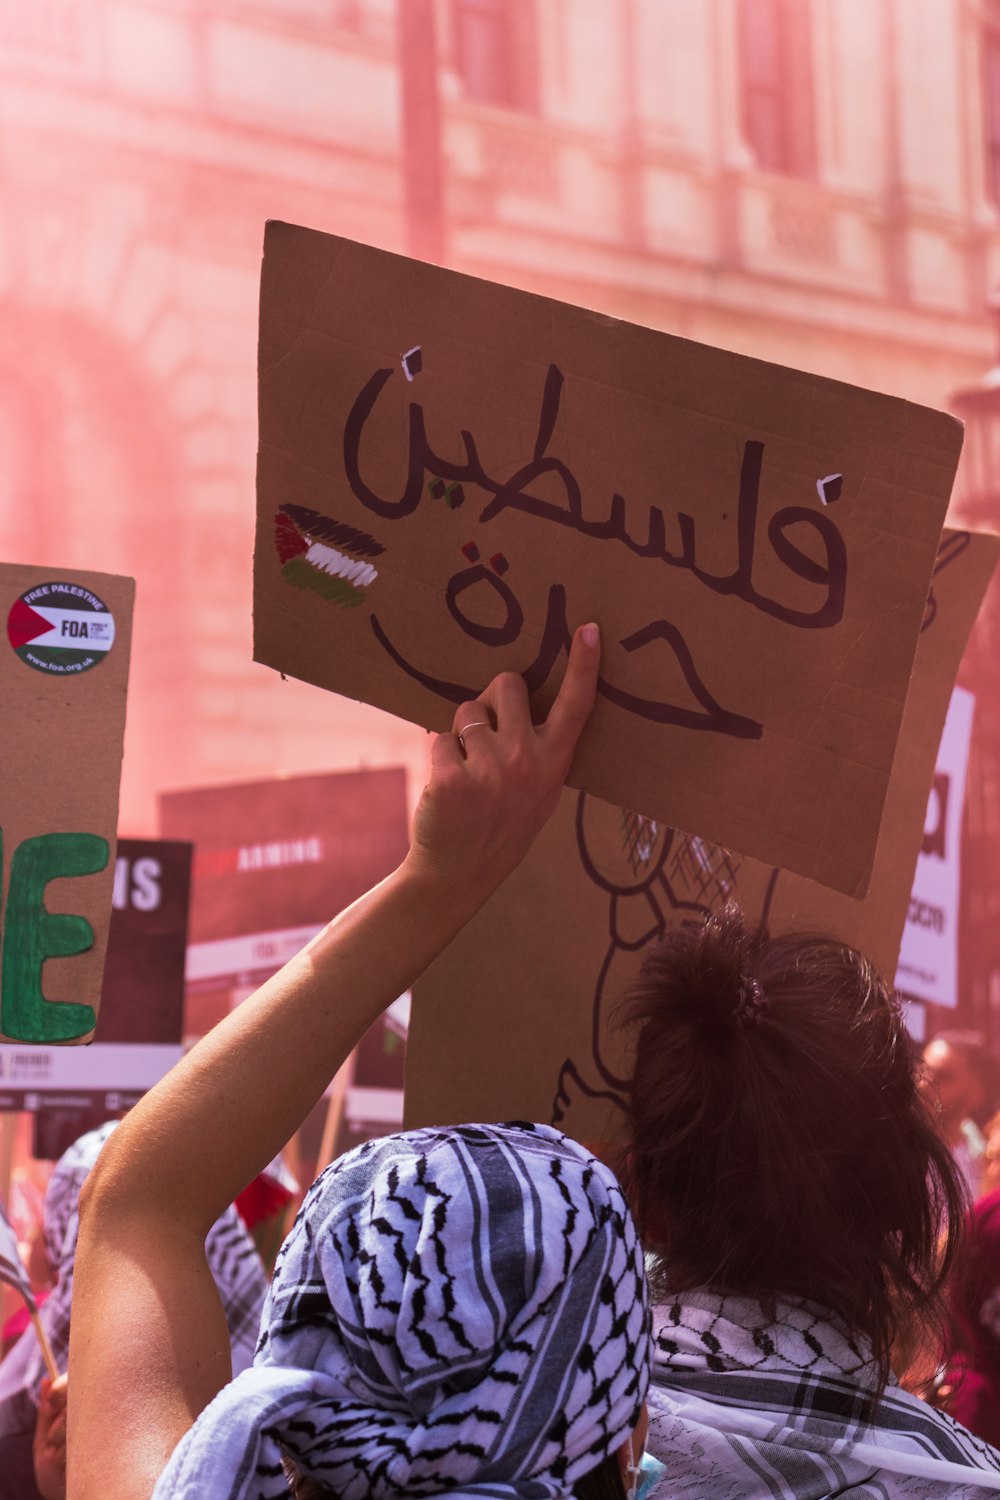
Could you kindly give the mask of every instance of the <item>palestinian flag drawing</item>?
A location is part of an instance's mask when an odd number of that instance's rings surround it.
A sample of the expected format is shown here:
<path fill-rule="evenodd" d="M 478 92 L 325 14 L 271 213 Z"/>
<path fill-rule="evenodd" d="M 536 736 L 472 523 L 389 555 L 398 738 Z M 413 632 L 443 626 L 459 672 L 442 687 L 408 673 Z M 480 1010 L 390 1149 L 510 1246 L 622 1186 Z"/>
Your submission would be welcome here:
<path fill-rule="evenodd" d="M 115 640 L 115 620 L 103 601 L 83 586 L 64 581 L 54 581 L 37 585 L 20 596 L 11 607 L 7 621 L 9 643 L 21 660 L 38 671 L 60 675 L 85 672 L 103 661 Z"/>
<path fill-rule="evenodd" d="M 311 590 L 327 601 L 346 607 L 354 607 L 366 601 L 365 589 L 377 578 L 377 569 L 370 560 L 383 552 L 385 547 L 363 532 L 299 504 L 280 505 L 275 521 L 275 543 L 284 578 L 296 588 Z"/>

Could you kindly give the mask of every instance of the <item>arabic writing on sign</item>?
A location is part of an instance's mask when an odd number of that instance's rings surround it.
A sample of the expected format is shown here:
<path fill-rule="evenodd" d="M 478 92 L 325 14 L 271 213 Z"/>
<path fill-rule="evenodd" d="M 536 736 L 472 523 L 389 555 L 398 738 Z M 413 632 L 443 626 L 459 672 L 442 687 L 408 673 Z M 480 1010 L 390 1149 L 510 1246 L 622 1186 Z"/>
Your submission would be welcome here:
<path fill-rule="evenodd" d="M 625 495 L 612 493 L 605 517 L 586 516 L 580 485 L 567 463 L 550 452 L 565 384 L 560 368 L 550 363 L 545 377 L 532 459 L 506 479 L 488 473 L 470 430 L 459 432 L 465 459 L 455 462 L 436 454 L 428 439 L 422 404 L 409 401 L 407 475 L 402 495 L 394 499 L 376 493 L 362 476 L 360 456 L 365 427 L 395 370 L 377 369 L 361 390 L 348 415 L 343 434 L 343 467 L 353 495 L 370 512 L 388 521 L 410 516 L 424 500 L 430 475 L 434 492 L 442 494 L 442 482 L 464 499 L 477 488 L 486 498 L 477 520 L 484 525 L 506 511 L 516 511 L 589 538 L 624 547 L 638 557 L 686 572 L 714 594 L 735 598 L 797 630 L 829 629 L 843 618 L 847 579 L 847 553 L 843 538 L 830 513 L 790 504 L 775 511 L 766 523 L 766 543 L 782 568 L 818 591 L 814 609 L 797 608 L 762 591 L 754 581 L 763 443 L 752 440 L 744 444 L 734 525 L 736 564 L 730 573 L 711 572 L 699 563 L 695 517 L 680 510 L 675 517 L 676 542 L 671 549 L 664 509 L 650 504 L 642 534 L 629 530 Z M 681 628 L 661 616 L 622 636 L 618 643 L 629 654 L 655 647 L 670 650 L 697 708 L 629 693 L 602 675 L 598 690 L 607 700 L 647 720 L 755 740 L 764 734 L 760 722 L 722 706 L 705 683 Z M 444 605 L 464 635 L 486 647 L 507 647 L 518 640 L 524 624 L 524 610 L 508 581 L 478 562 L 455 573 L 444 589 Z M 521 671 L 530 693 L 540 688 L 570 641 L 565 583 L 549 583 L 544 630 L 535 659 Z M 398 667 L 438 696 L 456 703 L 475 696 L 479 688 L 430 675 L 409 662 L 374 611 L 369 620 L 378 642 Z M 489 589 L 501 608 L 493 623 L 482 623 L 464 601 L 471 590 Z M 530 488 L 543 476 L 556 476 L 561 492 L 559 500 L 541 499 Z M 799 547 L 789 534 L 796 527 L 807 527 L 818 547 L 821 560 Z"/>

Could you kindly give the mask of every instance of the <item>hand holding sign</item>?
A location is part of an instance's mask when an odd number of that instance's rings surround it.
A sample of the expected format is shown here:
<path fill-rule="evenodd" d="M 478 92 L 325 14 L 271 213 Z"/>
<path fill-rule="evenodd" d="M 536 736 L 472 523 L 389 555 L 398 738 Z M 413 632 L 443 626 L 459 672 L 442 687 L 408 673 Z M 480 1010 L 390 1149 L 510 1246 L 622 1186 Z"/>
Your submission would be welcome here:
<path fill-rule="evenodd" d="M 579 738 L 595 701 L 600 659 L 599 633 L 593 624 L 576 631 L 563 683 L 545 722 L 537 728 L 532 724 L 525 683 L 515 674 L 500 674 L 477 699 L 461 704 L 455 714 L 452 733 L 439 736 L 433 748 L 431 777 L 417 808 L 412 845 L 407 860 L 410 871 L 468 895 L 481 890 L 491 892 L 518 866 L 540 829 L 554 811 Z"/>
<path fill-rule="evenodd" d="M 569 772 L 573 786 L 858 898 L 867 890 L 923 611 L 962 437 L 954 418 L 873 393 L 791 371 L 286 224 L 267 225 L 261 294 L 258 519 L 255 559 L 255 659 L 437 730 L 497 672 L 519 673 L 537 714 L 551 705 L 570 639 L 569 620 L 600 619 L 603 642 L 597 701 Z"/>

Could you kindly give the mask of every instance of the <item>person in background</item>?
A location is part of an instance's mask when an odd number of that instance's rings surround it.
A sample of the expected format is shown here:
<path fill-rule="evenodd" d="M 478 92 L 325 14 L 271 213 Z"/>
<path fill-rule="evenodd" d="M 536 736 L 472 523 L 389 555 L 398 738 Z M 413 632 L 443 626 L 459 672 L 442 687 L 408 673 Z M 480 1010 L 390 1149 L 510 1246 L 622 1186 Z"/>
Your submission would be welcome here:
<path fill-rule="evenodd" d="M 967 1249 L 958 1269 L 951 1295 L 954 1320 L 954 1342 L 942 1389 L 942 1402 L 946 1410 L 958 1421 L 994 1446 L 1000 1446 L 1000 1187 L 981 1195 L 971 1209 Z"/>
<path fill-rule="evenodd" d="M 629 1143 L 622 1175 L 648 1251 L 654 1307 L 654 1365 L 649 1397 L 649 1451 L 666 1466 L 670 1496 L 760 1500 L 860 1496 L 890 1500 L 981 1500 L 1000 1491 L 1000 1452 L 898 1385 L 891 1362 L 923 1346 L 941 1350 L 947 1318 L 944 1293 L 965 1225 L 965 1194 L 959 1170 L 922 1097 L 905 1022 L 891 987 L 859 953 L 826 937 L 791 934 L 769 937 L 732 906 L 695 928 L 677 931 L 649 951 L 622 1014 L 633 1030 L 636 1063 L 628 1091 Z"/>
<path fill-rule="evenodd" d="M 63 1372 L 67 1364 L 81 1193 L 85 1182 L 119 1122 L 114 1120 L 80 1138 L 59 1160 L 50 1176 L 43 1207 L 44 1246 L 55 1287 L 39 1311 L 57 1364 Z M 0 1500 L 35 1500 L 40 1491 L 34 1478 L 32 1453 L 43 1390 L 49 1391 L 45 1362 L 33 1328 L 26 1329 L 0 1364 Z M 246 1368 L 252 1362 L 267 1285 L 264 1267 L 235 1208 L 228 1207 L 211 1227 L 206 1242 L 206 1256 L 224 1306 L 234 1370 Z M 47 1491 L 52 1489 L 51 1466 L 65 1450 L 56 1408 L 65 1404 L 65 1388 L 60 1384 L 52 1401 L 46 1395 L 42 1435 L 48 1467 Z M 48 1429 L 50 1411 L 57 1431 L 55 1444 Z"/>
<path fill-rule="evenodd" d="M 959 1421 L 994 1445 L 1000 1444 L 1000 1114 L 995 1114 L 983 1127 L 986 1142 L 979 1198 L 971 1209 L 967 1250 L 952 1291 L 953 1325 L 953 1345 L 941 1389 L 941 1399 L 945 1409 Z"/>
<path fill-rule="evenodd" d="M 966 1183 L 971 1202 L 979 1196 L 985 1166 L 986 1142 L 976 1120 L 989 1107 L 990 1065 L 984 1037 L 979 1032 L 954 1030 L 938 1033 L 923 1049 L 923 1086 L 943 1139 L 950 1149 Z"/>
<path fill-rule="evenodd" d="M 969 1204 L 966 1246 L 950 1292 L 951 1322 L 946 1358 L 935 1398 L 954 1418 L 993 1445 L 1000 1443 L 1000 1116 L 994 1116 L 981 1132 L 976 1119 L 990 1099 L 989 1061 L 984 1038 L 979 1032 L 951 1030 L 937 1034 L 924 1049 L 923 1089 L 943 1140 L 948 1144 L 967 1189 Z"/>

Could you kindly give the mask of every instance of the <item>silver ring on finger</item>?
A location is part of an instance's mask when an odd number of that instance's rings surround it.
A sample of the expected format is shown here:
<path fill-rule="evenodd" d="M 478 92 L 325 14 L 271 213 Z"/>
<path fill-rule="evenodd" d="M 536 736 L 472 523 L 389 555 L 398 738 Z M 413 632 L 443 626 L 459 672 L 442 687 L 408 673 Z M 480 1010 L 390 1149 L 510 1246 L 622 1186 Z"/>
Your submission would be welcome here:
<path fill-rule="evenodd" d="M 462 731 L 458 733 L 457 737 L 464 753 L 466 753 L 465 737 L 473 728 L 480 727 L 486 727 L 492 729 L 492 724 L 488 721 L 474 721 L 473 723 L 466 725 Z"/>

